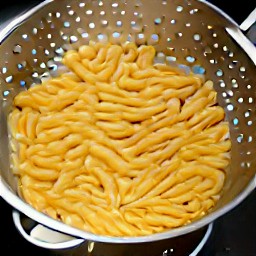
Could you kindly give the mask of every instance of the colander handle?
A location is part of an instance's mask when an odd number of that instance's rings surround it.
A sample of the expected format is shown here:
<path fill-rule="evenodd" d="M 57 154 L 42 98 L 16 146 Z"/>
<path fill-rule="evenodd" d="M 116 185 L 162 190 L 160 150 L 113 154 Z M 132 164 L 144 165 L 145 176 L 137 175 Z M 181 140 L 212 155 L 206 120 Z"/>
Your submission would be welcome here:
<path fill-rule="evenodd" d="M 209 5 L 216 9 L 217 7 L 217 11 L 221 13 L 225 16 L 228 16 L 225 18 L 229 19 L 231 18 L 233 22 L 235 22 L 240 29 L 253 44 L 256 45 L 256 4 L 254 9 L 252 9 L 252 1 L 248 1 L 244 0 L 243 5 L 239 7 L 239 16 L 238 14 L 233 12 L 235 8 L 230 8 L 230 4 L 228 1 L 218 0 L 198 0 L 204 2 Z"/>
<path fill-rule="evenodd" d="M 252 20 L 253 18 L 253 11 L 252 11 L 256 6 L 255 1 L 249 0 L 243 0 L 241 3 L 240 1 L 236 2 L 233 1 L 232 3 L 230 1 L 216 0 L 198 0 L 201 1 L 209 2 L 211 3 L 217 7 L 231 17 L 237 24 L 241 24 L 251 15 L 250 19 Z M 236 3 L 240 5 L 238 6 L 235 9 L 235 5 Z M 254 17 L 254 21 L 250 26 L 255 22 L 255 15 Z M 249 29 L 249 26 L 245 29 L 245 30 Z"/>
<path fill-rule="evenodd" d="M 254 25 L 255 25 L 256 21 L 256 7 L 248 16 L 241 24 L 240 27 L 243 31 L 247 31 L 249 29 Z"/>
<path fill-rule="evenodd" d="M 253 10 L 251 12 L 244 21 L 243 21 L 240 26 L 230 15 L 229 17 L 229 13 L 226 13 L 224 9 L 221 9 L 221 5 L 220 3 L 218 7 L 216 3 L 217 1 L 215 0 L 199 0 L 210 6 L 229 20 L 233 23 L 233 26 L 229 26 L 225 27 L 226 32 L 240 45 L 250 58 L 256 66 L 256 47 L 255 49 L 256 41 L 256 8 Z"/>
<path fill-rule="evenodd" d="M 242 23 L 241 22 L 240 29 L 246 32 L 246 34 L 250 41 L 252 41 L 256 46 L 256 7 Z"/>
<path fill-rule="evenodd" d="M 26 216 L 21 214 L 18 210 L 14 209 L 12 212 L 13 221 L 16 227 L 19 232 L 26 240 L 35 245 L 43 248 L 53 250 L 57 250 L 70 249 L 76 247 L 85 242 L 85 240 L 68 235 L 51 229 L 40 224 L 31 219 Z"/>

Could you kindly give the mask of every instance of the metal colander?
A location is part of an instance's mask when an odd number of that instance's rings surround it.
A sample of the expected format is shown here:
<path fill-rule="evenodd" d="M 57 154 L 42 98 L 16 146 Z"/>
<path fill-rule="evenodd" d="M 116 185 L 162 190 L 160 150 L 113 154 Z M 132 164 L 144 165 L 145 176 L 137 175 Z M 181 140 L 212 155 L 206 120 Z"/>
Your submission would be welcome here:
<path fill-rule="evenodd" d="M 245 37 L 237 25 L 230 17 L 214 6 L 204 1 L 190 0 L 73 0 L 49 1 L 43 2 L 11 22 L 0 32 L 0 80 L 1 118 L 0 141 L 1 196 L 12 206 L 37 221 L 65 233 L 93 241 L 120 243 L 144 242 L 157 240 L 179 236 L 196 230 L 210 223 L 232 209 L 245 199 L 255 187 L 256 154 L 256 114 L 255 110 L 256 94 L 255 64 L 256 50 L 252 43 Z M 63 72 L 62 59 L 64 53 L 69 49 L 75 49 L 83 44 L 87 44 L 90 40 L 97 41 L 109 41 L 113 43 L 122 43 L 128 41 L 153 45 L 157 51 L 157 61 L 178 66 L 186 71 L 191 71 L 200 74 L 213 81 L 218 95 L 218 102 L 225 110 L 230 127 L 230 136 L 232 141 L 231 164 L 224 190 L 223 196 L 211 213 L 199 220 L 185 226 L 158 234 L 143 237 L 115 238 L 94 235 L 68 226 L 52 219 L 33 209 L 18 196 L 16 182 L 9 168 L 9 156 L 6 117 L 14 96 L 19 92 Z"/>

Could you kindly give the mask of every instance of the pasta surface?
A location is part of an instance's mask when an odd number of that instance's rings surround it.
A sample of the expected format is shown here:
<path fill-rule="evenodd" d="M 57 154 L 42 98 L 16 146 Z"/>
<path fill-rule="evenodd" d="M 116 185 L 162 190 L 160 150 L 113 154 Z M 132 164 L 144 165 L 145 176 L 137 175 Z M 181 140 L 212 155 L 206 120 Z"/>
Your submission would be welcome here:
<path fill-rule="evenodd" d="M 133 42 L 122 45 L 90 42 L 90 44 L 81 46 L 76 50 L 68 50 L 64 56 L 63 62 L 69 71 L 19 93 L 14 99 L 13 108 L 8 117 L 11 153 L 11 166 L 14 173 L 19 177 L 21 193 L 25 200 L 37 210 L 74 227 L 97 234 L 112 236 L 141 236 L 163 231 L 185 225 L 207 214 L 220 198 L 230 160 L 231 142 L 229 138 L 229 128 L 223 108 L 218 105 L 216 100 L 217 94 L 213 87 L 213 83 L 193 74 L 186 74 L 165 64 L 154 63 L 156 53 L 153 46 L 144 45 L 136 46 Z"/>

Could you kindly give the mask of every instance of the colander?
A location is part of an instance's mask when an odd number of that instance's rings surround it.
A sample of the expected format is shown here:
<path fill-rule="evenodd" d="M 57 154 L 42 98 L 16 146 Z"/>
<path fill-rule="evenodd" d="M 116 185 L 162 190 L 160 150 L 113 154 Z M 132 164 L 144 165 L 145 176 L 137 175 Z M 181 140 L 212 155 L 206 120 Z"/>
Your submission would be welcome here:
<path fill-rule="evenodd" d="M 0 116 L 0 166 L 1 174 L 0 185 L 2 198 L 19 212 L 45 226 L 76 238 L 80 241 L 84 240 L 111 243 L 139 243 L 157 241 L 184 235 L 206 226 L 238 205 L 255 189 L 256 157 L 256 111 L 255 105 L 256 99 L 256 48 L 244 34 L 236 22 L 221 10 L 207 1 L 192 0 L 56 0 L 46 0 L 12 21 L 0 32 L 0 97 L 1 101 Z M 154 46 L 157 52 L 157 61 L 167 63 L 204 76 L 213 81 L 218 95 L 218 103 L 225 109 L 226 117 L 230 126 L 230 135 L 232 142 L 230 171 L 223 191 L 223 195 L 211 212 L 202 218 L 187 225 L 160 233 L 138 237 L 112 237 L 97 235 L 74 228 L 51 218 L 37 211 L 30 206 L 19 196 L 15 178 L 10 169 L 6 118 L 14 96 L 21 91 L 63 72 L 62 65 L 63 54 L 70 49 L 76 49 L 82 44 L 88 44 L 90 40 L 97 41 L 109 41 L 113 43 L 120 43 L 131 41 L 139 44 L 149 44 Z M 13 219 L 17 219 L 16 212 Z"/>

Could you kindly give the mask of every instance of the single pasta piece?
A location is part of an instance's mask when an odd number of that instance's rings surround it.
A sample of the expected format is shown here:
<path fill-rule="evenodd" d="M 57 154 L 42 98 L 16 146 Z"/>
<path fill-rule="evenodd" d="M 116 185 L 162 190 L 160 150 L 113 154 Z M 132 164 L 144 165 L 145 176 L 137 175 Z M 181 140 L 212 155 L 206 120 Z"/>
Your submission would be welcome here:
<path fill-rule="evenodd" d="M 13 107 L 8 117 L 8 128 L 10 136 L 11 166 L 13 173 L 19 177 L 21 196 L 37 210 L 76 228 L 99 235 L 116 236 L 143 236 L 183 226 L 203 216 L 212 210 L 222 193 L 230 160 L 231 142 L 229 138 L 229 128 L 223 108 L 216 102 L 217 96 L 212 80 L 206 81 L 193 73 L 187 74 L 166 64 L 154 63 L 156 52 L 154 46 L 144 45 L 138 46 L 133 43 L 120 45 L 91 42 L 87 45 L 82 45 L 76 50 L 68 50 L 62 59 L 69 72 L 50 79 L 21 92 L 14 98 Z"/>

